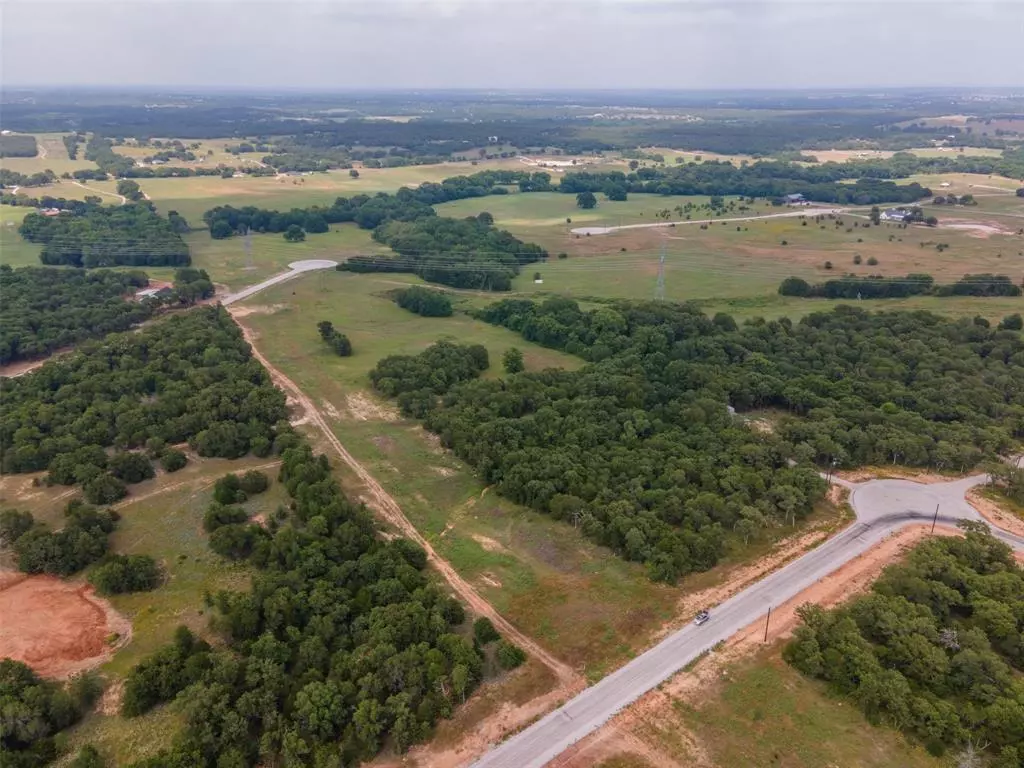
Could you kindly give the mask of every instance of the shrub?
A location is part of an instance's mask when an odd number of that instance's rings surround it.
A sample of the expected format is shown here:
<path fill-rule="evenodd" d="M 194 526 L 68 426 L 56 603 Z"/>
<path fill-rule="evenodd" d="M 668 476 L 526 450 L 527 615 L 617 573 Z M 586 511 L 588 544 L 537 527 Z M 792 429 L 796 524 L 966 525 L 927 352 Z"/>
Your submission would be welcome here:
<path fill-rule="evenodd" d="M 473 624 L 474 637 L 477 643 L 481 645 L 486 645 L 491 642 L 498 640 L 502 637 L 498 632 L 489 618 L 485 617 L 479 617 Z"/>
<path fill-rule="evenodd" d="M 160 463 L 162 467 L 166 472 L 171 473 L 175 472 L 185 467 L 188 461 L 186 454 L 179 450 L 171 448 L 166 448 L 160 456 Z"/>
<path fill-rule="evenodd" d="M 155 472 L 149 459 L 141 453 L 130 452 L 116 453 L 108 461 L 108 471 L 115 477 L 129 484 L 137 483 L 155 477 Z"/>
<path fill-rule="evenodd" d="M 879 264 L 878 259 L 872 256 L 868 258 L 866 264 L 870 266 L 875 266 Z"/>
<path fill-rule="evenodd" d="M 245 523 L 248 519 L 248 515 L 244 509 L 238 506 L 227 506 L 214 501 L 208 508 L 204 516 L 203 526 L 205 531 L 210 533 L 223 526 L 231 524 Z"/>
<path fill-rule="evenodd" d="M 522 664 L 526 661 L 526 654 L 521 648 L 505 640 L 501 640 L 497 646 L 496 657 L 499 664 L 503 669 L 508 670 L 514 669 Z"/>
<path fill-rule="evenodd" d="M 95 747 L 91 744 L 87 744 L 81 748 L 78 754 L 73 761 L 69 764 L 69 768 L 105 768 L 106 764 L 102 757 Z"/>
<path fill-rule="evenodd" d="M 239 480 L 239 488 L 249 496 L 264 492 L 269 486 L 270 482 L 268 476 L 263 472 L 256 470 L 249 470 L 243 474 Z"/>
<path fill-rule="evenodd" d="M 825 270 L 831 270 L 833 269 L 833 265 L 831 261 L 826 261 L 823 266 Z"/>
<path fill-rule="evenodd" d="M 860 265 L 862 262 L 862 258 L 860 254 L 855 254 L 853 258 L 853 263 L 856 265 Z"/>
<path fill-rule="evenodd" d="M 229 559 L 240 560 L 249 557 L 259 541 L 268 537 L 267 533 L 260 525 L 235 523 L 221 526 L 213 531 L 210 537 L 209 547 L 218 554 Z"/>
<path fill-rule="evenodd" d="M 0 513 L 0 546 L 12 546 L 19 538 L 33 527 L 34 519 L 30 512 L 14 510 L 5 510 Z"/>
<path fill-rule="evenodd" d="M 242 490 L 240 478 L 236 475 L 232 473 L 219 478 L 215 483 L 213 497 L 216 502 L 225 505 L 244 502 L 248 497 L 246 493 Z"/>
<path fill-rule="evenodd" d="M 100 505 L 111 504 L 125 497 L 128 493 L 126 484 L 118 478 L 109 473 L 101 473 L 85 484 L 84 489 L 84 494 L 89 503 Z"/>
<path fill-rule="evenodd" d="M 789 277 L 782 281 L 778 290 L 779 295 L 804 297 L 810 293 L 810 285 L 806 280 L 796 277 Z"/>
<path fill-rule="evenodd" d="M 421 286 L 413 286 L 395 292 L 395 302 L 401 307 L 424 317 L 447 317 L 452 315 L 452 306 L 450 298 L 445 294 L 437 290 L 428 289 Z"/>
<path fill-rule="evenodd" d="M 161 580 L 160 568 L 154 559 L 147 555 L 122 555 L 117 554 L 107 556 L 89 575 L 89 580 L 101 594 L 109 595 L 152 590 L 158 586 Z"/>
<path fill-rule="evenodd" d="M 1024 329 L 1024 320 L 1019 312 L 1007 316 L 1000 322 L 999 329 L 1006 330 L 1013 330 L 1018 331 Z M 0 530 L 0 535 L 2 535 L 2 530 Z"/>
<path fill-rule="evenodd" d="M 507 349 L 503 356 L 503 366 L 506 373 L 511 374 L 517 373 L 524 370 L 524 364 L 523 353 L 516 347 Z"/>

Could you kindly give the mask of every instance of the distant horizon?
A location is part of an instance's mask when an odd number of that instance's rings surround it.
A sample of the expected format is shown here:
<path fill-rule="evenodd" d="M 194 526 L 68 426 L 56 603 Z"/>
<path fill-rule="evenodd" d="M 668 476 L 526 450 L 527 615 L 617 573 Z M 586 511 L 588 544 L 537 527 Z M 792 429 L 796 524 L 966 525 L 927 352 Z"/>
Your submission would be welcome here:
<path fill-rule="evenodd" d="M 5 0 L 0 59 L 5 83 L 21 89 L 84 87 L 269 91 L 428 91 L 441 90 L 561 92 L 643 90 L 686 92 L 881 89 L 894 79 L 913 81 L 898 88 L 1011 89 L 1024 87 L 1018 50 L 1024 35 L 1024 4 L 1015 0 L 974 0 L 970 2 L 853 0 L 598 0 L 589 2 L 525 0 L 269 0 L 257 3 L 226 0 L 201 5 L 191 0 Z M 109 56 L 87 56 L 96 41 L 104 41 Z"/>

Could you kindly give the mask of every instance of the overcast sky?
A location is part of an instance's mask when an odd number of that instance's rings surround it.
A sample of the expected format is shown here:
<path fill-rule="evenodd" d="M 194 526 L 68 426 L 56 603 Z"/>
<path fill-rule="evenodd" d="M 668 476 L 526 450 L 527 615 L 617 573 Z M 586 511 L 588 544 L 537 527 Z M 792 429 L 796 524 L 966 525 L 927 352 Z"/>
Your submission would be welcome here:
<path fill-rule="evenodd" d="M 694 0 L 341 0 L 330 2 L 238 2 L 231 0 L 134 0 L 130 2 L 96 2 L 92 0 L 0 0 L 3 85 L 180 85 L 313 88 L 771 88 L 889 86 L 1024 86 L 1024 0 L 761 0 L 705 2 Z"/>

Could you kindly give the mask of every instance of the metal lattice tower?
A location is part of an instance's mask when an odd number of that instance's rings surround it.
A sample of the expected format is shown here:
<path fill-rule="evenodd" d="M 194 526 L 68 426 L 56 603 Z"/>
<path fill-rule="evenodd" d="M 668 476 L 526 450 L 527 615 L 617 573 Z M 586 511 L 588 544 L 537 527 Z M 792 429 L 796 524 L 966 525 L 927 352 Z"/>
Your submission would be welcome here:
<path fill-rule="evenodd" d="M 665 275 L 666 253 L 666 245 L 662 242 L 659 264 L 659 269 L 654 297 L 655 301 L 663 301 L 665 298 Z"/>
<path fill-rule="evenodd" d="M 254 266 L 252 256 L 252 241 L 250 228 L 247 225 L 243 240 L 243 246 L 245 254 L 245 265 L 244 269 L 249 270 L 254 269 Z"/>

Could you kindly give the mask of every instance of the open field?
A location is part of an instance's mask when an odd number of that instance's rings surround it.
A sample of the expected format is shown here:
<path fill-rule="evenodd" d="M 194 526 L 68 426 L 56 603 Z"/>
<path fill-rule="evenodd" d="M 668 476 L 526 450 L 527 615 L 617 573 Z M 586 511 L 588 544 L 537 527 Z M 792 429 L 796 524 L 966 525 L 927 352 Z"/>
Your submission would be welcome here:
<path fill-rule="evenodd" d="M 366 375 L 380 357 L 398 353 L 416 353 L 440 338 L 486 345 L 493 365 L 486 375 L 499 376 L 501 353 L 513 344 L 524 351 L 528 371 L 550 366 L 579 366 L 580 360 L 530 344 L 517 335 L 458 314 L 450 318 L 422 318 L 400 309 L 378 293 L 402 284 L 401 276 L 354 275 L 326 271 L 322 276 L 306 276 L 267 291 L 242 305 L 250 312 L 241 320 L 256 331 L 260 350 L 318 404 L 340 440 L 396 500 L 429 543 L 484 595 L 504 616 L 554 654 L 594 679 L 631 656 L 676 615 L 684 595 L 725 578 L 730 568 L 770 547 L 767 541 L 734 554 L 714 572 L 697 576 L 678 588 L 651 583 L 642 569 L 586 541 L 568 526 L 506 501 L 482 485 L 469 468 L 446 452 L 413 421 L 401 419 L 391 403 L 372 395 Z M 355 355 L 340 359 L 329 352 L 316 335 L 315 324 L 326 318 L 352 339 Z"/>
<path fill-rule="evenodd" d="M 190 233 L 184 237 L 190 248 L 194 266 L 207 270 L 216 282 L 226 284 L 233 290 L 257 283 L 268 277 L 286 270 L 289 263 L 297 260 L 318 258 L 340 260 L 353 255 L 393 254 L 391 249 L 372 240 L 370 230 L 361 229 L 354 224 L 331 225 L 331 232 L 308 236 L 305 241 L 294 243 L 286 242 L 281 234 L 251 234 L 251 268 L 247 267 L 250 256 L 246 254 L 244 237 L 236 237 L 220 240 L 212 239 L 206 229 Z"/>
<path fill-rule="evenodd" d="M 403 186 L 416 186 L 425 182 L 438 182 L 449 177 L 474 173 L 482 170 L 504 168 L 524 171 L 527 167 L 513 159 L 493 161 L 482 161 L 477 165 L 465 162 L 383 169 L 359 169 L 360 178 L 352 179 L 346 169 L 300 176 L 223 178 L 212 176 L 184 178 L 140 179 L 140 185 L 161 211 L 176 210 L 184 216 L 193 227 L 203 226 L 201 218 L 205 211 L 218 205 L 253 206 L 282 209 L 315 205 L 330 205 L 336 197 L 387 191 L 392 192 Z"/>
<path fill-rule="evenodd" d="M 28 175 L 50 169 L 59 176 L 63 173 L 84 169 L 93 169 L 97 167 L 95 163 L 84 159 L 84 143 L 80 143 L 76 160 L 69 160 L 63 141 L 64 133 L 44 133 L 35 135 L 39 151 L 35 158 L 26 158 L 8 157 L 0 159 L 0 167 Z"/>
<path fill-rule="evenodd" d="M 836 765 L 846 768 L 884 768 L 897 765 L 907 768 L 936 768 L 945 764 L 893 731 L 870 726 L 856 707 L 829 696 L 821 684 L 808 680 L 780 660 L 778 647 L 723 670 L 721 682 L 701 692 L 697 706 L 678 700 L 657 726 L 648 725 L 644 735 L 658 735 L 657 741 L 684 760 L 693 757 L 682 731 L 690 730 L 715 766 L 780 766 L 807 768 Z"/>
<path fill-rule="evenodd" d="M 691 202 L 703 204 L 706 198 L 631 195 L 625 203 L 602 200 L 594 210 L 576 209 L 574 196 L 555 193 L 535 193 L 459 201 L 438 206 L 444 216 L 472 215 L 486 209 L 495 217 L 496 223 L 519 237 L 545 246 L 553 256 L 546 264 L 527 266 L 514 283 L 514 291 L 540 294 L 557 293 L 580 298 L 596 297 L 646 299 L 654 296 L 662 247 L 666 256 L 666 298 L 674 300 L 771 297 L 782 279 L 791 275 L 818 281 L 844 274 L 900 276 L 923 271 L 942 281 L 955 281 L 968 272 L 990 272 L 1016 275 L 1024 269 L 1024 241 L 1012 219 L 986 218 L 985 211 L 994 204 L 1024 208 L 1015 197 L 996 192 L 971 208 L 926 207 L 941 220 L 937 229 L 918 226 L 903 229 L 894 224 L 867 226 L 866 209 L 858 216 L 843 214 L 819 222 L 797 218 L 768 218 L 760 220 L 725 222 L 694 215 L 690 223 L 673 211 L 670 219 L 677 226 L 623 230 L 604 235 L 584 236 L 571 234 L 570 229 L 579 226 L 613 226 L 656 221 L 657 211 Z M 721 219 L 739 215 L 769 215 L 780 210 L 760 201 L 747 212 L 727 214 Z M 533 272 L 541 272 L 543 284 L 534 284 Z M 938 242 L 950 245 L 941 253 L 934 247 Z M 554 258 L 560 251 L 569 254 L 567 259 Z M 700 222 L 712 221 L 703 229 Z"/>
<path fill-rule="evenodd" d="M 22 239 L 17 230 L 26 214 L 34 209 L 2 205 L 0 209 L 0 264 L 5 264 L 15 267 L 39 264 L 39 254 L 42 249 L 41 245 L 30 243 Z"/>

